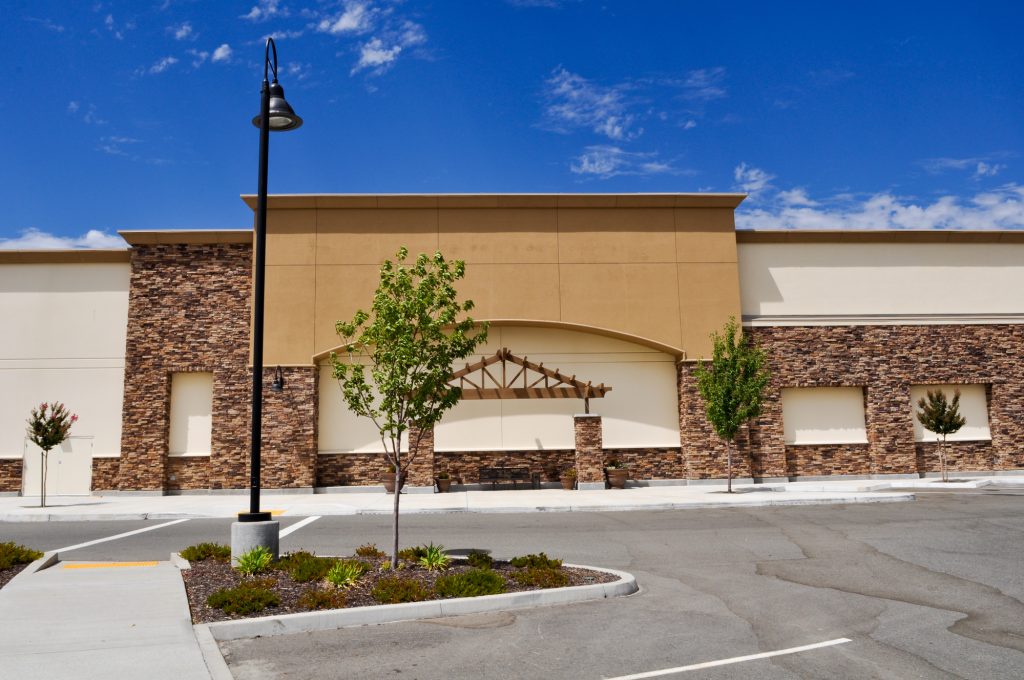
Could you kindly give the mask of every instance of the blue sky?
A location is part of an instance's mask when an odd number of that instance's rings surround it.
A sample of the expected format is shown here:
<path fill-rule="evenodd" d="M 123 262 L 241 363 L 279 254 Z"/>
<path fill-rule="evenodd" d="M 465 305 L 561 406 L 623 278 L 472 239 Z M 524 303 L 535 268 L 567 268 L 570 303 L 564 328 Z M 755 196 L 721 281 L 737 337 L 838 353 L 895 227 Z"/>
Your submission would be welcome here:
<path fill-rule="evenodd" d="M 743 228 L 1024 228 L 1024 12 L 1019 3 L 811 3 L 542 0 L 249 0 L 245 2 L 172 0 L 54 2 L 6 0 L 1 32 L 6 60 L 0 192 L 6 209 L 0 228 L 0 247 L 116 246 L 118 229 L 247 228 L 252 216 L 237 195 L 256 191 L 258 131 L 248 122 L 258 111 L 264 36 L 276 35 L 281 82 L 305 126 L 271 138 L 270 193 L 507 192 L 652 192 L 743 191 L 751 194 L 736 216 Z"/>

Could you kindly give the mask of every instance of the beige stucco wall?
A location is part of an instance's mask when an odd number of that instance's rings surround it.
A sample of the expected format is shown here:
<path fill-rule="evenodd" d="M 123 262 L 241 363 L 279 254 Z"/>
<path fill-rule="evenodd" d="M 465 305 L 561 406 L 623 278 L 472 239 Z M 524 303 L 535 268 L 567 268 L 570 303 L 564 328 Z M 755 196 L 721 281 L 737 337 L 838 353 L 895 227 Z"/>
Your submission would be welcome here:
<path fill-rule="evenodd" d="M 889 317 L 942 316 L 969 317 L 1024 315 L 1024 241 L 930 243 L 923 234 L 914 242 L 742 242 L 738 244 L 742 309 L 745 320 L 770 323 L 792 317 Z"/>
<path fill-rule="evenodd" d="M 467 274 L 459 294 L 476 302 L 475 318 L 537 320 L 608 329 L 666 345 L 693 359 L 709 351 L 708 335 L 740 310 L 733 213 L 742 195 L 677 195 L 641 196 L 596 195 L 438 196 L 270 196 L 268 217 L 265 358 L 267 364 L 309 364 L 313 357 L 338 345 L 334 322 L 350 318 L 357 308 L 368 306 L 377 283 L 379 264 L 405 244 L 412 254 L 440 249 L 448 258 L 467 261 Z"/>
<path fill-rule="evenodd" d="M 803 445 L 867 443 L 863 387 L 816 387 L 811 388 L 785 388 L 781 390 L 783 414 L 784 440 L 786 444 Z"/>
<path fill-rule="evenodd" d="M 602 415 L 606 448 L 679 447 L 679 421 L 677 407 L 675 357 L 645 346 L 601 336 L 557 329 L 504 326 L 490 329 L 488 341 L 468 363 L 493 354 L 505 346 L 515 354 L 586 381 L 610 385 L 614 388 L 604 398 L 591 400 L 591 412 Z M 542 450 L 574 448 L 573 414 L 584 412 L 583 401 L 575 399 L 465 400 L 445 415 L 434 431 L 436 451 L 483 450 Z M 382 448 L 376 431 L 368 419 L 355 417 L 343 404 L 338 386 L 327 366 L 321 368 L 319 446 L 321 452 L 377 452 Z"/>
<path fill-rule="evenodd" d="M 0 318 L 8 320 L 0 337 L 0 457 L 22 457 L 27 419 L 31 407 L 45 401 L 61 401 L 80 418 L 72 430 L 74 451 L 89 451 L 96 456 L 119 456 L 128 295 L 130 271 L 126 256 L 105 257 L 103 253 L 75 257 L 86 261 L 74 261 L 56 254 L 35 254 L 19 259 L 16 254 L 6 253 L 0 261 Z"/>
<path fill-rule="evenodd" d="M 960 391 L 959 411 L 966 421 L 962 428 L 957 432 L 947 436 L 947 441 L 991 441 L 991 434 L 988 415 L 988 408 L 985 385 L 950 385 L 913 385 L 910 392 L 912 417 L 915 441 L 938 441 L 937 435 L 924 429 L 915 415 L 920 411 L 917 405 L 919 400 L 926 397 L 928 390 L 942 390 L 948 399 L 952 400 L 956 390 Z"/>
<path fill-rule="evenodd" d="M 206 372 L 191 372 L 187 373 L 176 373 L 171 376 L 171 387 L 169 429 L 169 456 L 183 456 L 210 455 L 212 438 L 212 410 L 213 374 Z"/>

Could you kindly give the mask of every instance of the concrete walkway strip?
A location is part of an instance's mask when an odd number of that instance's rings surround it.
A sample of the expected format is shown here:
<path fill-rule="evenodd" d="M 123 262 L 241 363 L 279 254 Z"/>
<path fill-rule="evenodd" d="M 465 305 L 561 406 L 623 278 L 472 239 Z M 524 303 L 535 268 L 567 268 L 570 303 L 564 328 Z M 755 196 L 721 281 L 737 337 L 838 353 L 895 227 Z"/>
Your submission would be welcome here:
<path fill-rule="evenodd" d="M 584 568 L 616 575 L 619 580 L 608 583 L 474 597 L 353 608 L 271 616 L 206 624 L 214 639 L 221 641 L 336 629 L 348 627 L 410 621 L 498 611 L 503 611 L 604 599 L 632 594 L 638 591 L 635 576 L 626 572 L 589 566 L 565 564 L 565 566 Z"/>
<path fill-rule="evenodd" d="M 321 516 L 310 516 L 284 529 L 279 531 L 279 539 L 287 536 L 304 527 L 321 518 Z"/>
<path fill-rule="evenodd" d="M 158 561 L 136 561 L 134 562 L 91 562 L 69 563 L 62 563 L 62 569 L 90 569 L 113 568 L 140 567 L 154 567 L 158 565 Z"/>
<path fill-rule="evenodd" d="M 62 553 L 86 547 L 139 534 L 188 521 L 188 517 L 171 521 L 164 523 L 127 532 L 70 546 L 56 549 L 55 552 Z"/>
<path fill-rule="evenodd" d="M 639 680 L 716 667 L 798 653 L 847 643 L 852 641 L 847 638 L 839 638 L 818 643 L 785 649 L 700 663 L 684 666 L 623 676 L 617 676 L 605 680 Z"/>

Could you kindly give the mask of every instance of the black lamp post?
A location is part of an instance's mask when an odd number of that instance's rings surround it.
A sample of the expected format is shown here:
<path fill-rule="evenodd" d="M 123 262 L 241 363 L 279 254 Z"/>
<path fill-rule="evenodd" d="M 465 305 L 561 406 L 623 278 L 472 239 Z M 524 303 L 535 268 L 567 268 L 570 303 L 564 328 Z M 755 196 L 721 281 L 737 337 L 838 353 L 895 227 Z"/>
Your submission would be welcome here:
<path fill-rule="evenodd" d="M 238 513 L 239 522 L 252 522 L 271 521 L 271 513 L 259 511 L 260 490 L 263 350 L 265 266 L 268 160 L 269 132 L 293 130 L 301 126 L 303 121 L 292 109 L 284 97 L 284 92 L 277 79 L 277 59 L 276 46 L 272 38 L 267 38 L 265 51 L 264 74 L 261 92 L 261 112 L 251 122 L 260 129 L 260 145 L 257 213 L 256 217 L 255 268 L 253 311 L 253 363 L 250 478 L 250 508 L 248 513 Z M 268 71 L 273 74 L 273 82 L 268 82 Z M 283 388 L 283 376 L 280 383 Z"/>

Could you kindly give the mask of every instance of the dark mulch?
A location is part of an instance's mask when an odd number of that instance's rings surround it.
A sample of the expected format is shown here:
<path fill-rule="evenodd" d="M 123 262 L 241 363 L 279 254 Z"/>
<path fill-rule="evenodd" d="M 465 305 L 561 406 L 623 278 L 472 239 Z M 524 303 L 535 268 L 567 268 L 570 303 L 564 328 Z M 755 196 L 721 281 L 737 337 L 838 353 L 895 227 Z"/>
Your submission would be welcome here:
<path fill-rule="evenodd" d="M 28 566 L 27 563 L 10 567 L 9 568 L 0 570 L 0 589 L 7 585 L 15 576 Z"/>
<path fill-rule="evenodd" d="M 182 572 L 194 624 L 247 618 L 251 616 L 267 616 L 310 611 L 298 605 L 298 600 L 305 591 L 314 588 L 335 588 L 330 583 L 322 582 L 297 583 L 284 571 L 270 571 L 257 577 L 274 579 L 273 589 L 280 598 L 281 604 L 251 615 L 232 615 L 208 606 L 206 602 L 208 597 L 219 590 L 238 586 L 245 578 L 226 563 L 206 560 L 191 563 L 191 569 Z M 428 571 L 418 566 L 402 562 L 403 568 L 396 572 L 372 570 L 362 576 L 356 584 L 346 590 L 347 608 L 380 604 L 369 594 L 380 578 L 396 575 L 417 580 L 432 590 L 438 576 L 468 571 L 472 568 L 460 561 L 454 561 L 446 570 L 438 572 Z M 570 586 L 612 582 L 617 578 L 610 574 L 583 569 L 563 567 L 562 571 L 568 576 Z M 522 571 L 505 562 L 495 561 L 493 570 L 506 578 L 506 593 L 540 589 L 533 587 L 525 587 L 508 577 L 514 572 Z"/>

